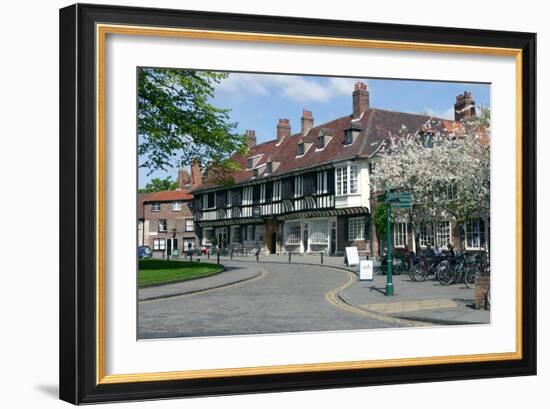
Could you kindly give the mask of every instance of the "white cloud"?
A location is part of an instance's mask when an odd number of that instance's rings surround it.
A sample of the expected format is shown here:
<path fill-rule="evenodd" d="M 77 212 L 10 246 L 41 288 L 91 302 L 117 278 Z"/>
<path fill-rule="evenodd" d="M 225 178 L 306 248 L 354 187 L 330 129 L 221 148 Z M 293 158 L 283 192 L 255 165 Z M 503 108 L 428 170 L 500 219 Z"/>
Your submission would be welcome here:
<path fill-rule="evenodd" d="M 430 108 L 428 108 L 424 109 L 424 111 L 427 115 L 443 119 L 448 119 L 453 120 L 454 118 L 454 107 L 451 107 L 446 110 L 442 111 L 436 111 Z"/>
<path fill-rule="evenodd" d="M 281 95 L 302 103 L 313 102 L 327 102 L 335 97 L 345 95 L 351 95 L 356 79 L 340 78 L 330 78 L 321 80 L 303 76 L 259 74 L 243 74 L 230 74 L 228 79 L 222 81 L 216 89 L 221 92 L 260 95 Z"/>

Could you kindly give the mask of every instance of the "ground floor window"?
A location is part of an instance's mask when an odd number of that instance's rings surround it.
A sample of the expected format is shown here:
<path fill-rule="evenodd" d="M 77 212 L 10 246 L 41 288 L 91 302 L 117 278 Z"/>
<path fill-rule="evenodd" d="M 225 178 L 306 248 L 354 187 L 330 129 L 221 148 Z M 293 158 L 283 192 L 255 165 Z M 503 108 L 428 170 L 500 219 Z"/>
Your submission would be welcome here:
<path fill-rule="evenodd" d="M 212 244 L 212 240 L 214 237 L 213 232 L 213 228 L 203 228 L 202 233 L 202 244 L 205 245 L 210 245 Z"/>
<path fill-rule="evenodd" d="M 254 240 L 259 243 L 263 243 L 265 231 L 265 226 L 263 225 L 256 225 L 254 231 Z"/>
<path fill-rule="evenodd" d="M 326 245 L 329 243 L 328 224 L 328 220 L 313 220 L 310 224 L 310 244 L 319 245 Z"/>
<path fill-rule="evenodd" d="M 429 222 L 427 223 L 420 224 L 419 241 L 421 247 L 434 246 L 434 240 L 433 223 Z"/>
<path fill-rule="evenodd" d="M 394 237 L 394 247 L 405 247 L 407 239 L 407 223 L 405 222 L 395 222 L 394 225 L 393 233 Z"/>
<path fill-rule="evenodd" d="M 154 239 L 153 242 L 153 250 L 165 250 L 166 248 L 166 243 L 165 239 Z"/>
<path fill-rule="evenodd" d="M 451 225 L 451 221 L 439 221 L 437 224 L 436 235 L 437 241 L 437 245 L 441 248 L 445 248 L 450 242 L 452 245 Z"/>
<path fill-rule="evenodd" d="M 185 239 L 184 237 L 183 242 L 183 251 L 187 251 L 194 250 L 195 248 L 195 240 L 193 239 Z"/>
<path fill-rule="evenodd" d="M 348 240 L 351 241 L 364 240 L 365 218 L 363 217 L 359 217 L 353 218 L 348 219 Z"/>
<path fill-rule="evenodd" d="M 231 244 L 236 244 L 240 243 L 240 226 L 231 226 L 230 231 L 230 240 Z"/>
<path fill-rule="evenodd" d="M 249 225 L 247 226 L 246 227 L 245 240 L 252 241 L 250 240 L 254 240 L 254 225 Z"/>
<path fill-rule="evenodd" d="M 471 250 L 479 250 L 485 246 L 485 237 L 484 221 L 481 219 L 473 219 L 465 222 L 465 233 L 466 249 Z"/>
<path fill-rule="evenodd" d="M 286 234 L 286 240 L 285 244 L 288 245 L 299 245 L 301 240 L 301 223 L 299 222 L 289 222 L 285 224 Z"/>

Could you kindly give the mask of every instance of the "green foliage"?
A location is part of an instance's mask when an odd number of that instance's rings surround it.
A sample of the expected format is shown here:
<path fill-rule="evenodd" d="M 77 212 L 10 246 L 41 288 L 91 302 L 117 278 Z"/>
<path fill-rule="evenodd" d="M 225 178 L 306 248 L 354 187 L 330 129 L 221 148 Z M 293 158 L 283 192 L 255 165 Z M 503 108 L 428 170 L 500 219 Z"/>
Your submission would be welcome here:
<path fill-rule="evenodd" d="M 246 153 L 246 136 L 235 132 L 237 124 L 230 121 L 228 109 L 223 109 L 213 106 L 210 102 L 214 95 L 215 86 L 229 75 L 225 73 L 179 69 L 153 68 L 139 68 L 138 73 L 138 125 L 140 166 L 152 172 L 157 169 L 164 170 L 178 166 L 190 166 L 194 160 L 199 160 L 203 169 L 218 168 L 225 166 L 233 153 Z"/>
<path fill-rule="evenodd" d="M 153 178 L 150 182 L 149 181 L 143 189 L 139 189 L 139 193 L 147 193 L 163 191 L 170 190 L 175 190 L 178 186 L 178 182 L 171 180 L 173 179 L 169 176 L 164 179 L 157 178 Z"/>
<path fill-rule="evenodd" d="M 375 226 L 376 234 L 379 244 L 386 239 L 386 203 L 381 203 L 377 205 L 374 211 L 373 218 Z M 393 216 L 391 216 L 391 220 L 393 224 Z"/>

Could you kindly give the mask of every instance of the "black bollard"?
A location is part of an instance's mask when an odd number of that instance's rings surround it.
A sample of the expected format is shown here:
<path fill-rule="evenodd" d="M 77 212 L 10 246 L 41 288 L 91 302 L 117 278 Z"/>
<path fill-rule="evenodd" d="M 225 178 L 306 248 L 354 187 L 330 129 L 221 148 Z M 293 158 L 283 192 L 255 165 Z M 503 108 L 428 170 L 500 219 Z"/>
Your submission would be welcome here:
<path fill-rule="evenodd" d="M 190 262 L 192 262 L 193 252 L 191 251 L 189 252 L 190 258 Z"/>
<path fill-rule="evenodd" d="M 289 257 L 288 262 L 291 263 L 291 251 L 289 251 L 288 255 L 289 253 Z"/>
<path fill-rule="evenodd" d="M 234 250 L 232 247 L 230 254 L 230 258 L 232 261 L 233 257 L 233 250 Z"/>
<path fill-rule="evenodd" d="M 218 249 L 217 256 L 217 264 L 220 264 L 220 252 Z"/>
<path fill-rule="evenodd" d="M 259 251 L 257 251 L 256 254 L 256 261 L 259 262 Z"/>
<path fill-rule="evenodd" d="M 324 254 L 325 253 L 321 252 L 321 264 L 324 264 L 323 256 Z"/>

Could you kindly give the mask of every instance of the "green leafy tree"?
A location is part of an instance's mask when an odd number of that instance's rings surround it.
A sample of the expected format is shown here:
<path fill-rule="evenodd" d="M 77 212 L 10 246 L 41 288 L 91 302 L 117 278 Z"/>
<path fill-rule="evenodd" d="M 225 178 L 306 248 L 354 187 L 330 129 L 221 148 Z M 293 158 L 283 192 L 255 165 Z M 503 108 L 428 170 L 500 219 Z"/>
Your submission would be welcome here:
<path fill-rule="evenodd" d="M 387 230 L 386 227 L 386 203 L 379 203 L 374 211 L 373 218 L 374 223 L 376 232 L 377 239 L 379 244 L 379 252 L 381 255 L 382 247 L 385 247 Z M 393 224 L 393 217 L 392 215 L 391 220 Z"/>
<path fill-rule="evenodd" d="M 212 169 L 226 169 L 236 166 L 230 158 L 233 153 L 246 153 L 246 136 L 235 132 L 237 124 L 230 121 L 229 110 L 216 107 L 209 102 L 214 95 L 215 85 L 229 76 L 225 73 L 179 69 L 153 68 L 139 68 L 138 73 L 138 123 L 140 167 L 148 169 L 150 173 L 156 170 L 165 170 L 178 166 L 189 166 L 197 159 L 205 171 Z"/>
<path fill-rule="evenodd" d="M 170 190 L 175 190 L 178 186 L 178 182 L 171 180 L 173 179 L 169 176 L 163 179 L 158 178 L 154 178 L 149 182 L 147 183 L 145 187 L 139 190 L 140 193 L 147 193 L 163 191 Z"/>

